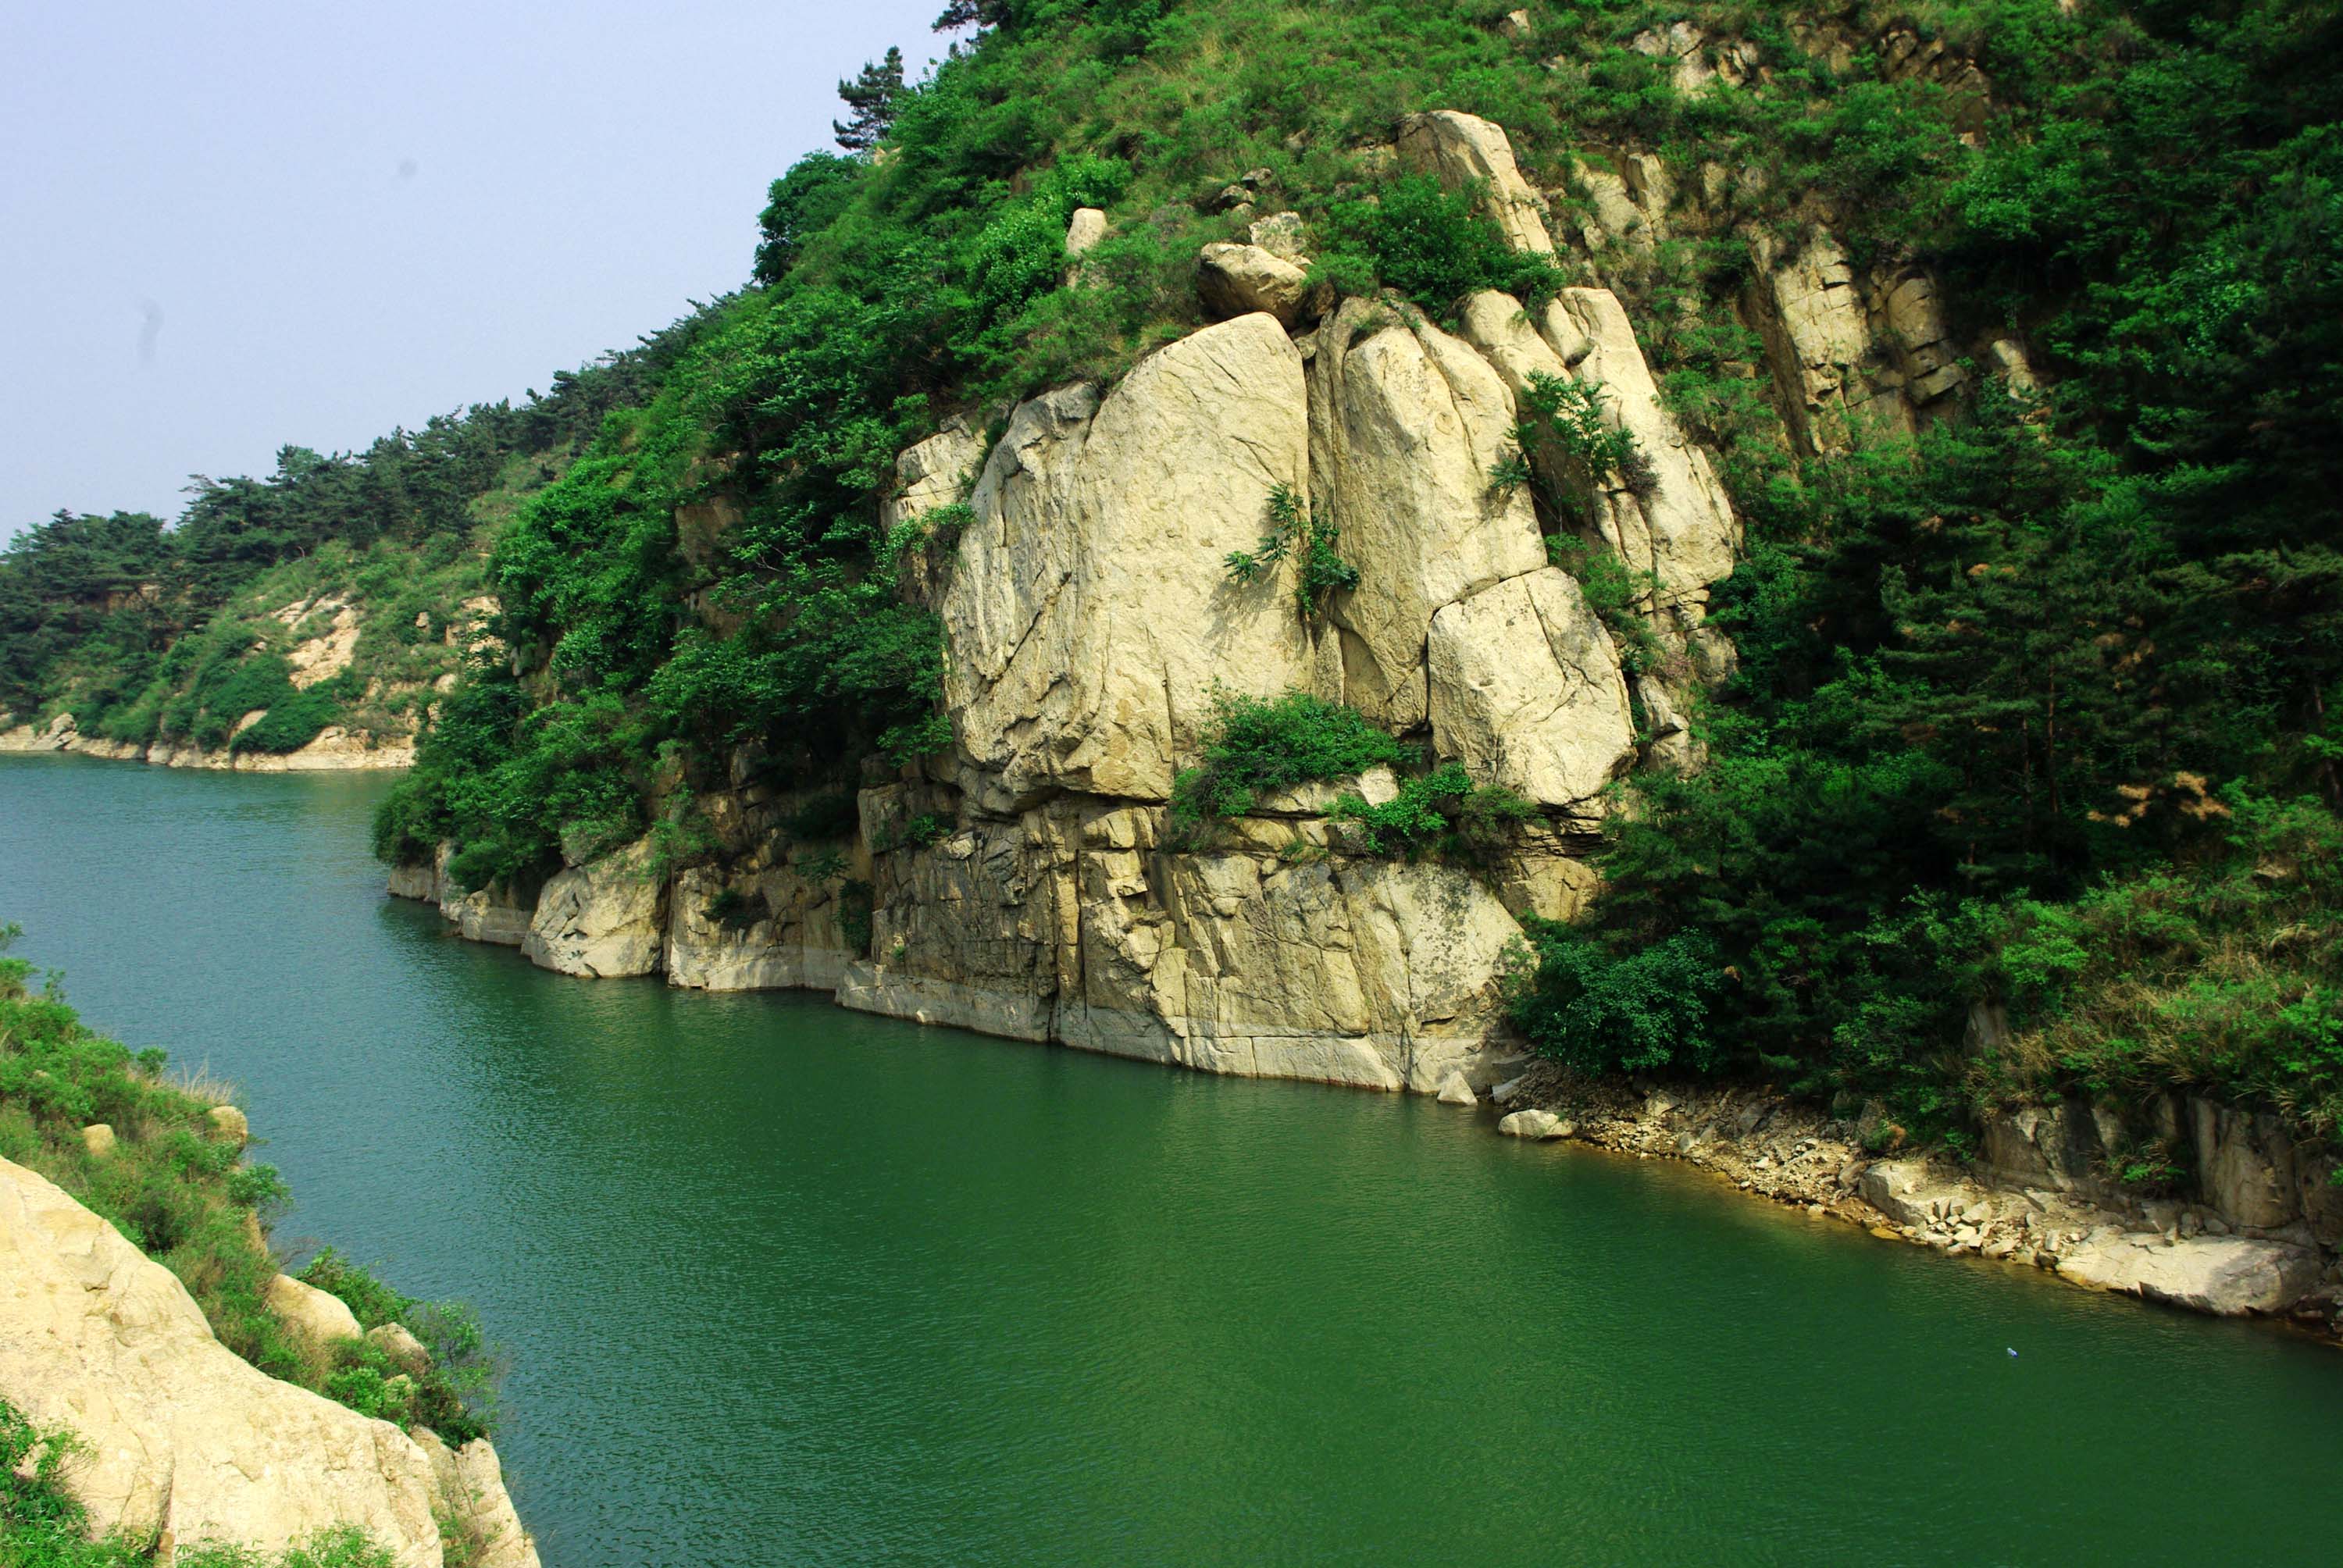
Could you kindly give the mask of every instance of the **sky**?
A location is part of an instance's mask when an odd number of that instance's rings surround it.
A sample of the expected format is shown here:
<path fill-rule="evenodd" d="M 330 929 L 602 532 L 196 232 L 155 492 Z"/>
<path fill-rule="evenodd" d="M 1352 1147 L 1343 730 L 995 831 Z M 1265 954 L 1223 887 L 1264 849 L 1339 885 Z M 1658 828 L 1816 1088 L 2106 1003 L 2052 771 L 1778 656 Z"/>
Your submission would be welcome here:
<path fill-rule="evenodd" d="M 838 82 L 898 44 L 913 69 L 944 49 L 929 26 L 944 0 L 504 4 L 499 2 L 113 4 L 113 0 L 0 0 L 0 538 L 65 508 L 178 514 L 189 475 L 267 474 L 281 445 L 344 451 L 438 413 L 549 387 L 552 374 L 657 328 L 746 279 L 766 186 L 802 153 L 830 144 Z"/>

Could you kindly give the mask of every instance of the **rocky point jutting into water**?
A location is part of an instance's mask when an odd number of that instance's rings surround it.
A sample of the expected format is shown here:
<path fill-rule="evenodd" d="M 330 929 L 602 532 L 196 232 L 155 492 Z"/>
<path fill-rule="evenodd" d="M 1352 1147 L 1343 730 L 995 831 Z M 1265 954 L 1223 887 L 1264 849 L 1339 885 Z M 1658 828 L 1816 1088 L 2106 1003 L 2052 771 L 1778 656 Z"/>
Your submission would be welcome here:
<path fill-rule="evenodd" d="M 334 1529 L 355 1527 L 388 1550 L 400 1568 L 440 1568 L 451 1543 L 475 1568 L 535 1568 L 538 1556 L 506 1492 L 495 1449 L 482 1437 L 452 1450 L 427 1427 L 407 1431 L 264 1373 L 221 1343 L 184 1283 L 97 1216 L 35 1172 L 0 1159 L 0 1398 L 45 1432 L 65 1432 L 79 1445 L 64 1467 L 65 1483 L 99 1536 L 119 1536 L 167 1566 L 184 1548 L 219 1542 L 274 1553 Z M 270 1307 L 321 1346 L 361 1337 L 357 1320 L 337 1298 L 282 1274 L 270 1284 Z M 423 1355 L 423 1347 L 402 1332 L 377 1327 L 403 1356 Z"/>

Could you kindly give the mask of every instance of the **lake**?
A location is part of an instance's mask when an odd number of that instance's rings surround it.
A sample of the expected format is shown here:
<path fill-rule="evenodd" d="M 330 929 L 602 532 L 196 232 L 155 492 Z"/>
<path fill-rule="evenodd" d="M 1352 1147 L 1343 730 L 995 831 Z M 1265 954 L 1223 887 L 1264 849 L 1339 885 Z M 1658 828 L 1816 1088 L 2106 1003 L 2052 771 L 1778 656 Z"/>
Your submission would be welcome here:
<path fill-rule="evenodd" d="M 1749 1199 L 1688 1168 L 1491 1136 L 1487 1115 L 1414 1098 L 1203 1075 L 842 1012 L 810 994 L 700 995 L 647 981 L 569 980 L 449 936 L 428 907 L 389 900 L 366 846 L 382 778 L 198 774 L 69 757 L 0 757 L 0 910 L 95 1028 L 230 1080 L 297 1199 L 278 1243 L 332 1242 L 413 1294 L 469 1300 L 510 1359 L 499 1451 L 548 1568 L 863 1563 L 1117 1564 L 2335 1562 L 2343 1551 L 2343 1356 L 2298 1336 L 2091 1295 L 2006 1265 L 1946 1259 Z"/>

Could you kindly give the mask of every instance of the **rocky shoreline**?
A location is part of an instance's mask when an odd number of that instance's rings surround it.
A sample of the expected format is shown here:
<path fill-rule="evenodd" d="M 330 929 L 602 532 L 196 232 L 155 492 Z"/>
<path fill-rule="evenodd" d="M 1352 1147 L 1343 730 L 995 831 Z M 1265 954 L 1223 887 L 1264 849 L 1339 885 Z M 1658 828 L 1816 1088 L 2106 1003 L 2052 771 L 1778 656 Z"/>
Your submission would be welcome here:
<path fill-rule="evenodd" d="M 254 772 L 314 772 L 406 769 L 414 764 L 415 748 L 412 737 L 378 746 L 371 744 L 371 738 L 331 725 L 297 750 L 281 754 L 223 749 L 207 751 L 194 745 L 163 741 L 144 745 L 80 734 L 71 713 L 61 713 L 39 729 L 28 723 L 0 730 L 0 753 L 68 752 L 115 760 L 138 761 L 156 766 Z"/>
<path fill-rule="evenodd" d="M 1875 1103 L 1845 1118 L 1757 1087 L 1588 1081 L 1544 1062 L 1492 1091 L 1499 1132 L 1533 1141 L 1564 1141 L 1696 1166 L 1751 1194 L 1953 1257 L 1973 1256 L 2039 1269 L 2069 1283 L 2217 1315 L 2277 1319 L 2330 1341 L 2343 1339 L 2343 1190 L 2328 1181 L 2335 1161 L 2297 1151 L 2277 1121 L 2197 1101 L 2175 1108 L 2188 1119 L 2202 1189 L 2195 1198 L 2134 1195 L 2104 1175 L 2105 1148 L 2084 1150 L 2078 1126 L 2113 1119 L 2085 1108 L 2029 1108 L 1996 1113 L 1985 1123 L 1984 1158 L 1965 1166 L 1934 1151 L 1905 1151 Z"/>
<path fill-rule="evenodd" d="M 933 982 L 916 1005 L 875 1005 L 870 990 L 886 968 L 761 920 L 745 931 L 722 930 L 701 908 L 720 877 L 688 869 L 663 886 L 636 859 L 564 871 L 531 899 L 500 888 L 457 895 L 447 882 L 444 852 L 436 865 L 394 868 L 388 891 L 436 905 L 456 936 L 518 950 L 538 966 L 580 978 L 663 973 L 669 983 L 703 989 L 814 989 L 850 1009 L 1232 1075 L 1295 1078 L 1352 1087 L 1412 1091 L 1497 1114 L 1497 1131 L 1537 1141 L 1570 1140 L 1633 1155 L 1678 1160 L 1712 1171 L 1745 1191 L 1953 1256 L 1975 1255 L 2043 1269 L 2070 1282 L 2222 1315 L 2277 1318 L 2329 1338 L 2343 1337 L 2343 1185 L 2334 1184 L 2335 1156 L 2297 1147 L 2279 1118 L 2199 1100 L 2161 1101 L 2137 1128 L 2108 1110 L 2076 1104 L 2003 1110 L 1987 1120 L 1975 1162 L 1910 1149 L 1875 1104 L 1841 1114 L 1751 1086 L 1586 1081 L 1534 1058 L 1489 1020 L 1453 1054 L 1417 1057 L 1443 1072 L 1370 1075 L 1371 1050 L 1408 1052 L 1413 1042 L 1323 1040 L 1294 1026 L 1262 1040 L 1194 1039 L 1163 1050 L 1142 1030 L 1068 1030 L 1045 996 Z M 2124 1151 L 2152 1135 L 2191 1149 L 2199 1189 L 2192 1197 L 2141 1195 L 2113 1178 Z"/>

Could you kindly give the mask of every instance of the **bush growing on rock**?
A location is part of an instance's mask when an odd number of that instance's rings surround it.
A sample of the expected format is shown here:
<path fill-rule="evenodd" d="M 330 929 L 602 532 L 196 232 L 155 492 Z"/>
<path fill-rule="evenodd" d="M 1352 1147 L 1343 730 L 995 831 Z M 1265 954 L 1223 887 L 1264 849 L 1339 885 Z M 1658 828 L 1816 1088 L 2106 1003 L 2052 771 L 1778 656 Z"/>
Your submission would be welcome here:
<path fill-rule="evenodd" d="M 1501 227 L 1483 211 L 1483 192 L 1473 187 L 1446 191 L 1432 175 L 1406 175 L 1382 186 L 1374 200 L 1337 204 L 1330 221 L 1342 244 L 1322 263 L 1318 276 L 1352 294 L 1370 292 L 1360 285 L 1370 276 L 1436 316 L 1445 316 L 1467 295 L 1489 288 L 1510 294 L 1533 308 L 1555 296 L 1569 279 L 1561 264 L 1550 256 L 1520 252 L 1511 248 Z"/>
<path fill-rule="evenodd" d="M 1475 784 L 1461 762 L 1450 761 L 1424 775 L 1403 779 L 1393 799 L 1376 805 L 1355 794 L 1335 800 L 1329 815 L 1352 826 L 1358 847 L 1371 854 L 1449 860 L 1466 865 L 1489 865 L 1510 846 L 1516 829 L 1537 814 L 1534 803 L 1499 786 Z"/>
<path fill-rule="evenodd" d="M 1400 765 L 1411 756 L 1408 749 L 1351 709 L 1296 690 L 1265 700 L 1222 689 L 1213 694 L 1212 728 L 1204 739 L 1203 765 L 1180 773 L 1175 784 L 1172 812 L 1174 826 L 1194 830 L 1212 819 L 1246 814 L 1261 796 L 1289 790 L 1305 783 L 1349 779 L 1374 767 Z"/>

